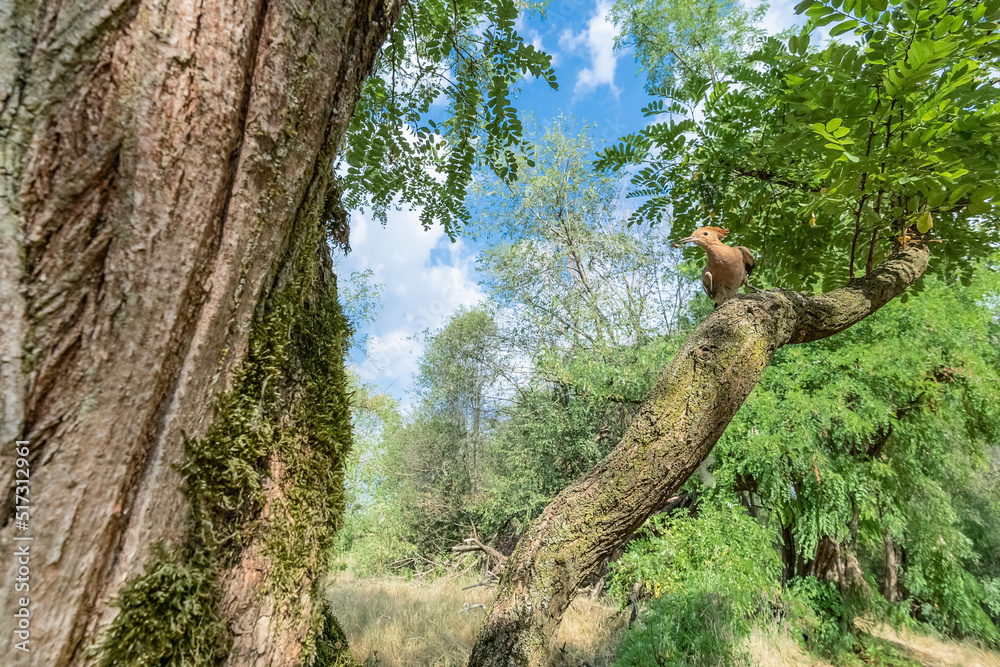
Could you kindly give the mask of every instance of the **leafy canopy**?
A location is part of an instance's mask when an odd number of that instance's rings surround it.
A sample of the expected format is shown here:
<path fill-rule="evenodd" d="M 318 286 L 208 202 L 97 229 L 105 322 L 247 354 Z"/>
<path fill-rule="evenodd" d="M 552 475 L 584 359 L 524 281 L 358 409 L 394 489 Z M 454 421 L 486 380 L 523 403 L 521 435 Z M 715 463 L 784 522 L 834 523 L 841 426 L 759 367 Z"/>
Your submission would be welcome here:
<path fill-rule="evenodd" d="M 882 260 L 894 244 L 920 238 L 939 240 L 931 270 L 968 280 L 975 259 L 987 255 L 999 240 L 997 182 L 1000 171 L 1000 89 L 997 85 L 1000 1 L 907 0 L 890 5 L 884 0 L 807 0 L 796 8 L 812 18 L 806 29 L 784 41 L 769 37 L 744 63 L 731 65 L 715 85 L 699 77 L 668 80 L 654 90 L 659 98 L 643 110 L 649 117 L 665 117 L 598 154 L 597 166 L 614 169 L 635 167 L 629 196 L 644 199 L 631 221 L 653 224 L 668 218 L 675 237 L 707 222 L 732 229 L 732 240 L 756 250 L 764 279 L 780 285 L 831 288 Z M 832 23 L 831 35 L 853 36 L 854 43 L 834 41 L 819 49 L 811 42 L 814 29 Z"/>
<path fill-rule="evenodd" d="M 426 228 L 438 219 L 451 237 L 470 216 L 464 202 L 475 166 L 486 167 L 501 178 L 517 178 L 517 155 L 526 149 L 522 126 L 511 100 L 517 82 L 524 74 L 544 79 L 553 88 L 557 87 L 550 56 L 525 43 L 514 27 L 521 5 L 513 0 L 418 0 L 406 3 L 392 33 L 376 59 L 375 75 L 367 77 L 347 134 L 346 173 L 343 178 L 344 202 L 349 210 L 368 205 L 384 224 L 388 208 L 395 204 L 422 207 L 420 218 Z"/>

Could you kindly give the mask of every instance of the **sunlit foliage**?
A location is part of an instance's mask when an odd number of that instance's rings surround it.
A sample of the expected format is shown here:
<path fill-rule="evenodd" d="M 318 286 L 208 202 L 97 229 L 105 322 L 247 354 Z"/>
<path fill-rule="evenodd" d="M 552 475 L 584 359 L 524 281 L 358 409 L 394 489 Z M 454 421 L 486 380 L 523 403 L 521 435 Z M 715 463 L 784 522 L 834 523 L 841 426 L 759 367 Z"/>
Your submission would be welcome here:
<path fill-rule="evenodd" d="M 344 201 L 348 208 L 368 206 L 384 224 L 386 212 L 393 205 L 420 207 L 420 220 L 426 227 L 438 220 L 452 237 L 470 217 L 465 202 L 474 169 L 484 167 L 502 179 L 517 177 L 518 157 L 526 148 L 521 121 L 511 99 L 519 80 L 526 75 L 543 78 L 553 89 L 557 87 L 550 56 L 526 43 L 513 27 L 522 5 L 511 0 L 457 0 L 450 2 L 419 0 L 405 4 L 389 39 L 378 55 L 374 74 L 366 80 L 347 135 L 346 172 L 343 179 Z"/>
<path fill-rule="evenodd" d="M 732 239 L 759 252 L 758 272 L 773 284 L 795 288 L 836 287 L 881 261 L 895 243 L 924 237 L 935 242 L 931 272 L 968 280 L 975 260 L 988 254 L 1000 238 L 996 184 L 1000 175 L 1000 89 L 997 85 L 999 48 L 997 38 L 998 2 L 908 1 L 896 4 L 866 0 L 844 4 L 810 0 L 798 5 L 814 22 L 785 41 L 769 38 L 743 62 L 730 66 L 714 85 L 706 75 L 663 82 L 645 112 L 657 121 L 602 152 L 597 165 L 615 169 L 636 165 L 630 195 L 643 201 L 632 217 L 635 223 L 670 222 L 675 237 L 708 221 L 733 230 Z M 818 48 L 813 28 L 830 24 L 832 34 L 845 36 Z"/>

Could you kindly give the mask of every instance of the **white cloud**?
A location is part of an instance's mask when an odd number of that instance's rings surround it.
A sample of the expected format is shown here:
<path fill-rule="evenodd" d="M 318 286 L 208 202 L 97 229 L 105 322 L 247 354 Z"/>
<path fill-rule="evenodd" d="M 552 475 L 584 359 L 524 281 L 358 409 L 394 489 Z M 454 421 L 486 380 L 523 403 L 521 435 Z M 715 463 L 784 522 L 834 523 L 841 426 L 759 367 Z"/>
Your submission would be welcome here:
<path fill-rule="evenodd" d="M 364 381 L 375 383 L 399 398 L 404 398 L 423 348 L 418 335 L 426 329 L 433 331 L 440 328 L 458 308 L 472 306 L 482 301 L 484 295 L 475 280 L 474 253 L 460 240 L 452 244 L 439 225 L 425 231 L 420 224 L 417 211 L 392 211 L 386 227 L 355 211 L 351 218 L 351 254 L 339 260 L 336 271 L 345 279 L 354 271 L 373 270 L 374 282 L 384 284 L 381 314 L 377 321 L 365 328 L 369 336 L 367 354 L 352 356 L 356 371 Z"/>
<path fill-rule="evenodd" d="M 546 53 L 551 57 L 550 66 L 555 67 L 560 63 L 559 53 L 552 49 L 547 49 L 544 45 L 542 37 L 538 30 L 531 28 L 527 28 L 519 31 L 525 42 L 534 47 L 536 51 L 542 51 Z M 526 78 L 534 79 L 531 75 L 527 75 Z"/>
<path fill-rule="evenodd" d="M 804 14 L 795 14 L 794 7 L 798 4 L 797 0 L 776 0 L 770 4 L 767 12 L 759 25 L 766 30 L 768 34 L 775 35 L 784 30 L 796 26 L 805 26 L 808 17 Z M 836 24 L 831 24 L 816 30 L 813 34 L 813 44 L 819 46 L 830 39 L 829 30 Z M 852 43 L 856 41 L 851 34 L 841 36 L 840 40 Z"/>
<path fill-rule="evenodd" d="M 381 336 L 373 334 L 368 343 L 366 359 L 354 369 L 365 382 L 378 382 L 383 389 L 396 389 L 395 384 L 404 389 L 408 386 L 409 379 L 416 369 L 416 363 L 421 351 L 419 343 L 413 338 L 411 333 L 403 329 L 396 329 Z"/>
<path fill-rule="evenodd" d="M 614 81 L 618 56 L 614 51 L 614 41 L 619 31 L 607 17 L 611 7 L 609 0 L 599 0 L 594 12 L 589 20 L 585 29 L 576 34 L 568 29 L 562 32 L 559 39 L 559 45 L 565 52 L 578 53 L 585 50 L 591 64 L 579 70 L 574 88 L 574 98 L 593 93 L 600 85 L 607 85 L 616 98 L 621 94 Z"/>
<path fill-rule="evenodd" d="M 805 15 L 795 15 L 794 8 L 797 3 L 795 0 L 776 0 L 770 4 L 767 12 L 759 25 L 769 34 L 774 35 L 794 25 L 804 25 L 806 19 Z"/>
<path fill-rule="evenodd" d="M 570 29 L 566 27 L 560 35 L 558 43 L 560 48 L 571 53 L 577 53 L 583 44 L 585 36 L 585 30 L 579 33 L 575 33 Z"/>

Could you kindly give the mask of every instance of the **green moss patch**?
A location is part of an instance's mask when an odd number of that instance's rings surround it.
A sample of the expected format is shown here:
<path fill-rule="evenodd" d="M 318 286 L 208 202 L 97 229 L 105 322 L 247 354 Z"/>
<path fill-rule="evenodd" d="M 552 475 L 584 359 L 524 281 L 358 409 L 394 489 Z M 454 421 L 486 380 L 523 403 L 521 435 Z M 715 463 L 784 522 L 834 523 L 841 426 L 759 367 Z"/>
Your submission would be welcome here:
<path fill-rule="evenodd" d="M 322 611 L 322 629 L 315 641 L 315 655 L 309 667 L 361 667 L 361 663 L 355 659 L 349 649 L 346 635 L 328 606 L 324 605 Z"/>
<path fill-rule="evenodd" d="M 230 632 L 217 613 L 218 579 L 214 563 L 197 554 L 172 554 L 158 545 L 145 575 L 131 581 L 123 588 L 114 604 L 120 608 L 119 614 L 109 627 L 104 640 L 92 655 L 101 666 L 124 665 L 146 666 L 159 665 L 195 666 L 216 664 L 227 655 L 230 643 Z"/>
<path fill-rule="evenodd" d="M 159 545 L 145 574 L 127 583 L 114 603 L 122 609 L 92 653 L 101 665 L 211 665 L 226 656 L 230 642 L 229 630 L 217 611 L 220 592 L 218 573 L 236 563 L 252 541 L 260 544 L 271 565 L 266 592 L 291 609 L 300 608 L 292 599 L 303 581 L 314 581 L 323 567 L 343 510 L 343 463 L 351 445 L 351 426 L 343 360 L 349 331 L 339 305 L 332 275 L 324 264 L 323 227 L 313 223 L 311 232 L 299 235 L 285 272 L 277 277 L 272 295 L 256 314 L 246 358 L 229 391 L 217 399 L 213 422 L 203 438 L 185 439 L 186 457 L 180 468 L 190 509 L 187 537 L 175 553 Z M 269 503 L 266 522 L 262 518 L 265 500 Z"/>

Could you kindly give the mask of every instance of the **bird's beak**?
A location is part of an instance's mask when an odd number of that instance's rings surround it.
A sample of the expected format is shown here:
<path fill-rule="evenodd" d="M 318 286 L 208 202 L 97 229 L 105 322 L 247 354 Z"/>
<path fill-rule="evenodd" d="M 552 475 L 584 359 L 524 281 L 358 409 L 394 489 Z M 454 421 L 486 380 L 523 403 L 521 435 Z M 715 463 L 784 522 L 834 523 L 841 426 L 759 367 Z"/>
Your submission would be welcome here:
<path fill-rule="evenodd" d="M 690 236 L 685 238 L 681 239 L 676 243 L 672 244 L 673 247 L 680 247 L 681 244 L 686 243 L 690 243 L 695 241 L 695 236 Z"/>

